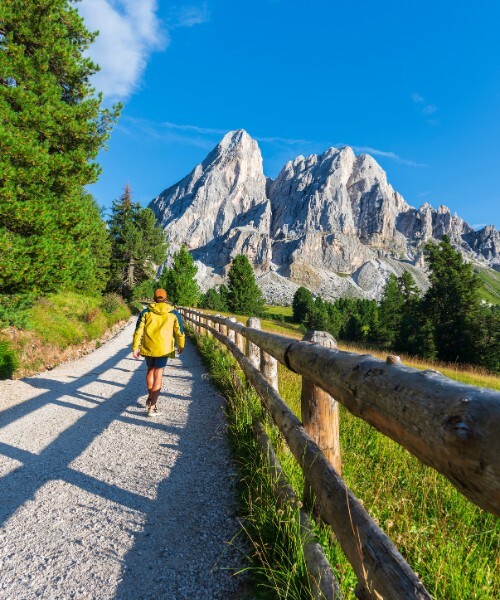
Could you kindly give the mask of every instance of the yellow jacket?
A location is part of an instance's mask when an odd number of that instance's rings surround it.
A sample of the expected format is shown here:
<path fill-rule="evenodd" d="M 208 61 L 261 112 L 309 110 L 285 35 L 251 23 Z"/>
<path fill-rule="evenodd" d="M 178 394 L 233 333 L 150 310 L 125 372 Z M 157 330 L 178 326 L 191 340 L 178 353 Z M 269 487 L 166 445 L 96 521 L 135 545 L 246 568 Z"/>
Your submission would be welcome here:
<path fill-rule="evenodd" d="M 180 314 L 176 311 L 174 306 L 166 302 L 150 303 L 147 308 L 142 311 L 139 316 L 133 338 L 132 351 L 139 350 L 141 355 L 155 357 L 174 356 L 176 341 L 180 349 L 184 348 L 185 342 L 184 328 Z"/>

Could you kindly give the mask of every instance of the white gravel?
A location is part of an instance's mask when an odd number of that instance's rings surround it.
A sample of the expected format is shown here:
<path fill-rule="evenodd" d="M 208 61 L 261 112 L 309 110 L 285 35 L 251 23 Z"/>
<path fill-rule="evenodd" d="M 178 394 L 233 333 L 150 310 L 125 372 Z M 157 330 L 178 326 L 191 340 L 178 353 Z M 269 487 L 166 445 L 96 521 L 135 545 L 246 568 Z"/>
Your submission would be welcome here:
<path fill-rule="evenodd" d="M 181 358 L 168 362 L 159 403 L 162 414 L 151 420 L 145 414 L 145 362 L 133 360 L 130 350 L 133 322 L 112 339 L 90 355 L 25 380 L 0 382 L 0 599 L 5 600 L 40 598 L 108 599 L 222 599 L 238 597 L 239 578 L 232 575 L 243 563 L 237 544 L 227 544 L 240 531 L 236 515 L 235 477 L 226 440 L 222 398 L 207 378 L 199 357 L 189 342 Z"/>

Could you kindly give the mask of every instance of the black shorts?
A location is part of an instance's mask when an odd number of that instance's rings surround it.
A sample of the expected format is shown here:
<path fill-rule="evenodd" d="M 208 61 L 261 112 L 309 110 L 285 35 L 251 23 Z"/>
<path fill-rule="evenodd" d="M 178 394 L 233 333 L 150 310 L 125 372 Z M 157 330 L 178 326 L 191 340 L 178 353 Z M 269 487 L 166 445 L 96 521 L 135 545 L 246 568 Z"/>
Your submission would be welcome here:
<path fill-rule="evenodd" d="M 159 357 L 155 357 L 147 356 L 145 358 L 148 369 L 157 368 L 165 368 L 167 364 L 168 358 L 168 356 Z"/>

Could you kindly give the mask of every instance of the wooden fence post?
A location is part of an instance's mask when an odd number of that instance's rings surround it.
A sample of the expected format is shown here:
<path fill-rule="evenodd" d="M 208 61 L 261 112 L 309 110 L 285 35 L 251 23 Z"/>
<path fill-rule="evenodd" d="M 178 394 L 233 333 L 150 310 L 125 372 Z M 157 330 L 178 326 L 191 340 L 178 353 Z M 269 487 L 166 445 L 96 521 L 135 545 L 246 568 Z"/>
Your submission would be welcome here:
<path fill-rule="evenodd" d="M 235 343 L 236 341 L 236 334 L 235 330 L 234 330 L 229 327 L 227 327 L 227 334 L 231 342 Z M 238 322 L 236 321 L 238 320 L 234 317 L 230 317 L 228 320 L 234 323 Z"/>
<path fill-rule="evenodd" d="M 274 389 L 278 392 L 278 361 L 273 357 L 267 353 L 265 351 L 261 350 L 260 370 L 263 376 Z"/>
<path fill-rule="evenodd" d="M 244 354 L 245 354 L 245 350 L 246 342 L 245 338 L 237 331 L 236 334 L 235 342 L 239 350 Z"/>
<path fill-rule="evenodd" d="M 214 322 L 214 327 L 216 331 L 221 332 L 220 324 L 218 322 Z M 214 316 L 219 318 L 222 316 L 219 314 L 217 314 Z"/>
<path fill-rule="evenodd" d="M 339 405 L 330 395 L 305 377 L 302 378 L 301 406 L 302 422 L 306 431 L 322 451 L 340 476 L 341 473 L 341 460 L 339 434 Z M 308 331 L 303 338 L 303 341 L 308 341 L 329 348 L 336 348 L 337 344 L 332 335 L 327 332 L 319 331 Z M 311 503 L 312 494 L 310 486 L 306 484 L 304 488 L 304 504 L 308 509 L 312 508 Z"/>
<path fill-rule="evenodd" d="M 247 341 L 247 350 L 246 354 L 250 362 L 256 369 L 260 369 L 261 357 L 260 359 L 261 352 L 259 347 L 248 340 Z M 246 322 L 247 327 L 260 330 L 261 328 L 261 321 L 256 317 L 250 317 Z"/>

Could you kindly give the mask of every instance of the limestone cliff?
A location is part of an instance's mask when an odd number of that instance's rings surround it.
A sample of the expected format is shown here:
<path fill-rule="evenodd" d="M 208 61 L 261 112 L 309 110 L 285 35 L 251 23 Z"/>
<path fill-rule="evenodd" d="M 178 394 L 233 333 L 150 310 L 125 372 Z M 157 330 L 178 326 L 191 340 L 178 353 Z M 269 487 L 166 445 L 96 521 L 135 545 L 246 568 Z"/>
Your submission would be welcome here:
<path fill-rule="evenodd" d="M 483 265 L 500 269 L 500 233 L 490 226 L 477 232 L 443 205 L 435 211 L 428 203 L 416 209 L 407 204 L 401 195 L 388 183 L 385 172 L 371 156 L 354 154 L 351 148 L 330 148 L 320 155 L 301 156 L 287 163 L 274 181 L 264 176 L 260 151 L 256 142 L 243 130 L 227 133 L 211 154 L 186 177 L 160 194 L 150 205 L 168 236 L 173 248 L 186 244 L 199 264 L 200 284 L 205 288 L 222 281 L 234 255 L 245 253 L 254 265 L 262 288 L 269 301 L 289 303 L 297 286 L 306 285 L 314 292 L 330 298 L 348 294 L 361 297 L 379 297 L 389 274 L 410 270 L 420 285 L 425 288 L 427 280 L 423 265 L 422 250 L 426 242 L 447 235 L 468 258 Z"/>

